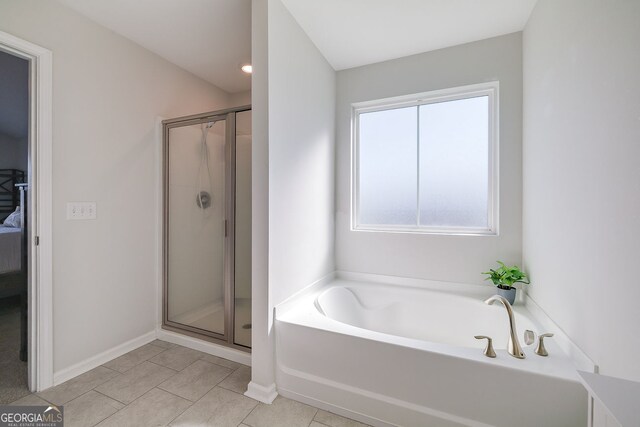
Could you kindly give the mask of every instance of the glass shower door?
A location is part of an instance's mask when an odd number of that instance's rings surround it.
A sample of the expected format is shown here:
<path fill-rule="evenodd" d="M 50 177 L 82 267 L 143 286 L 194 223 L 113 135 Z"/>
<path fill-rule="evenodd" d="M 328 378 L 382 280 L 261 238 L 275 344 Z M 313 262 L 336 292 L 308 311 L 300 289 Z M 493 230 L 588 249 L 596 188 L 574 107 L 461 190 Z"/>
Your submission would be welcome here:
<path fill-rule="evenodd" d="M 227 181 L 229 148 L 227 140 L 226 115 L 216 118 L 201 119 L 169 127 L 165 149 L 165 248 L 165 324 L 198 333 L 224 339 L 227 335 L 226 306 L 228 299 L 226 282 L 228 278 L 227 239 Z"/>

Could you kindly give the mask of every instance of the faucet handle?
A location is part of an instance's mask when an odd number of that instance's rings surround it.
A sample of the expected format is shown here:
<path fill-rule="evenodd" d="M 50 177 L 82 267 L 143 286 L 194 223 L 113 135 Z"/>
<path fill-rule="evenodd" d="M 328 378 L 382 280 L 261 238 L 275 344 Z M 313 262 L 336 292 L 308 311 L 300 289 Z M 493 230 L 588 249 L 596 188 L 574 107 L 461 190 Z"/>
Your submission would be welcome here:
<path fill-rule="evenodd" d="M 524 341 L 526 345 L 530 345 L 534 343 L 535 341 L 536 335 L 534 331 L 526 329 L 524 333 Z"/>
<path fill-rule="evenodd" d="M 535 350 L 535 353 L 540 356 L 546 357 L 548 354 L 544 345 L 544 338 L 547 337 L 552 337 L 555 335 L 552 333 L 547 333 L 539 335 L 538 340 L 538 344 Z"/>
<path fill-rule="evenodd" d="M 492 338 L 488 336 L 478 335 L 476 335 L 475 338 L 480 340 L 481 339 L 487 339 L 487 345 L 484 351 L 484 355 L 491 358 L 495 358 L 496 354 L 494 350 L 492 342 Z"/>

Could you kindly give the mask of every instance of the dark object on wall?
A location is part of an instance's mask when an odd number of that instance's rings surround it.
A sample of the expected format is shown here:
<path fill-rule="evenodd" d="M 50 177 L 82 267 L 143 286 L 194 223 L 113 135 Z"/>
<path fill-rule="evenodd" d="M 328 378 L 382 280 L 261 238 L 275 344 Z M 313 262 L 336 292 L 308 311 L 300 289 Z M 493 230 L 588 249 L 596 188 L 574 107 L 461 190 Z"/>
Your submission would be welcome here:
<path fill-rule="evenodd" d="M 20 195 L 16 184 L 24 183 L 25 177 L 25 172 L 17 169 L 0 169 L 0 222 L 4 221 L 8 215 L 15 211 L 20 204 Z"/>

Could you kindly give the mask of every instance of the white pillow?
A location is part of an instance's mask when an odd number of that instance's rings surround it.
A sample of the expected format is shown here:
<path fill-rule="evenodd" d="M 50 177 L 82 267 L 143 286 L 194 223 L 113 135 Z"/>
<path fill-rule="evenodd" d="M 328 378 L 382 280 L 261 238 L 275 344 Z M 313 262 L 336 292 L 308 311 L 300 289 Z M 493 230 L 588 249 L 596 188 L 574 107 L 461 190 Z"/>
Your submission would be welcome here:
<path fill-rule="evenodd" d="M 3 225 L 7 227 L 20 228 L 21 228 L 21 220 L 20 207 L 17 207 L 16 210 L 7 217 L 4 222 Z"/>

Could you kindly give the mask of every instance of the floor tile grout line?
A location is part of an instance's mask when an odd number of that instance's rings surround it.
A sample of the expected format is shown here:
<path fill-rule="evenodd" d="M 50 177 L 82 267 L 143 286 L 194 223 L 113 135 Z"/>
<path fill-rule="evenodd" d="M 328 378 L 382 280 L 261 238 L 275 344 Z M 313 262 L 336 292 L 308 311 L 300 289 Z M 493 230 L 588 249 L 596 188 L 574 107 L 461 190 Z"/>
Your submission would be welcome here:
<path fill-rule="evenodd" d="M 160 390 L 160 391 L 168 393 L 174 396 L 187 401 L 191 403 L 190 407 L 191 406 L 196 403 L 199 399 L 195 401 L 192 400 L 184 397 L 165 389 L 161 388 L 160 389 L 160 384 L 156 386 L 153 388 Z"/>
<path fill-rule="evenodd" d="M 161 348 L 165 351 L 169 349 L 174 347 L 176 345 L 173 345 L 169 347 L 165 347 L 152 343 L 156 340 L 154 338 L 154 340 L 146 344 L 156 347 Z"/>
<path fill-rule="evenodd" d="M 99 393 L 124 405 L 123 407 L 117 410 L 112 414 L 105 418 L 99 421 L 91 427 L 95 427 L 96 426 L 108 418 L 110 418 L 116 415 L 120 412 L 125 410 L 135 402 L 143 397 L 152 390 L 157 388 L 158 390 L 166 392 L 187 401 L 191 403 L 185 410 L 185 411 L 193 405 L 193 404 L 190 400 L 183 397 L 178 396 L 166 390 L 164 390 L 156 386 L 146 391 L 139 396 L 132 400 L 131 403 L 125 403 L 119 400 L 100 392 L 95 389 L 96 393 Z"/>
<path fill-rule="evenodd" d="M 99 366 L 102 366 L 113 371 L 123 374 L 138 366 L 146 361 L 150 361 L 150 359 L 155 357 L 170 349 L 169 348 L 165 348 L 155 345 L 150 342 L 134 349 L 122 355 L 108 361 Z M 162 349 L 160 352 L 143 360 L 129 368 L 124 371 L 119 371 L 104 365 L 107 363 L 109 363 L 125 356 L 147 345 L 151 345 L 154 347 Z"/>
<path fill-rule="evenodd" d="M 232 374 L 232 373 L 236 371 L 234 369 L 205 360 L 202 358 L 196 360 L 192 363 L 178 372 L 182 372 L 190 367 L 196 363 L 201 361 L 215 366 L 224 368 L 229 370 L 229 374 L 228 372 L 223 379 Z"/>
<path fill-rule="evenodd" d="M 97 390 L 96 389 L 96 388 L 101 386 L 112 380 L 113 380 L 124 374 L 120 373 L 120 375 L 114 377 L 98 385 L 91 390 L 93 390 L 97 391 L 99 393 L 104 395 L 125 405 L 129 405 L 130 403 L 128 404 L 108 395 Z M 147 360 L 148 362 L 157 366 L 165 368 L 170 370 L 174 372 L 168 377 L 161 382 L 161 383 L 173 377 L 179 373 L 181 371 L 177 371 L 173 369 L 151 362 Z M 141 397 L 140 395 L 138 398 L 134 399 L 131 403 Z M 143 393 L 142 395 L 146 394 L 150 389 Z M 158 387 L 156 385 L 152 387 L 152 389 Z"/>
<path fill-rule="evenodd" d="M 143 393 L 139 396 L 134 399 L 129 403 L 126 403 L 102 393 L 100 394 L 104 394 L 104 395 L 113 399 L 125 405 L 125 407 L 121 408 L 121 410 L 124 409 L 132 404 L 141 398 L 149 392 L 155 388 L 157 388 L 157 385 L 151 388 Z"/>
<path fill-rule="evenodd" d="M 245 392 L 238 392 L 234 390 L 229 389 L 219 385 L 220 384 L 219 382 L 216 386 L 228 391 L 232 392 L 239 395 L 246 397 L 259 403 L 262 403 L 257 400 L 249 397 L 244 394 L 246 391 L 245 389 Z"/>
<path fill-rule="evenodd" d="M 94 427 L 101 423 L 107 419 L 110 418 L 115 415 L 129 406 L 129 404 L 127 404 L 114 398 L 109 396 L 94 389 L 91 390 L 95 392 L 115 401 L 122 404 L 122 408 L 116 409 L 116 411 L 112 414 L 93 424 L 89 427 Z"/>
<path fill-rule="evenodd" d="M 99 391 L 95 389 L 92 389 L 92 391 L 94 391 L 106 397 L 124 405 L 124 407 L 119 409 L 118 411 L 122 409 L 125 409 L 123 408 L 129 405 L 117 399 Z"/>
<path fill-rule="evenodd" d="M 252 409 L 242 420 L 239 425 L 241 424 L 245 424 L 251 427 L 252 427 L 251 424 L 249 424 L 245 423 L 246 420 L 262 403 L 258 401 L 256 401 L 257 403 Z"/>
<path fill-rule="evenodd" d="M 217 388 L 236 394 L 251 400 L 255 403 L 251 409 L 237 426 L 247 425 L 247 419 L 260 407 L 265 404 L 243 395 L 244 393 L 221 386 L 220 384 L 245 365 L 239 364 L 234 368 L 217 363 L 211 360 L 206 360 L 208 353 L 199 352 L 203 355 L 180 370 L 166 366 L 149 360 L 173 348 L 183 346 L 176 345 L 166 348 L 149 343 L 148 344 L 163 350 L 144 360 L 130 368 L 125 372 L 121 372 L 103 365 L 99 365 L 115 374 L 114 375 L 61 405 L 65 406 L 71 403 L 93 391 L 106 398 L 123 406 L 119 408 L 111 406 L 116 412 L 98 421 L 94 426 L 112 417 L 116 416 L 119 412 L 128 408 L 133 405 L 139 400 L 155 389 L 162 392 L 165 392 L 175 397 L 187 402 L 187 406 L 173 417 L 166 425 L 170 424 L 203 399 L 208 393 Z M 145 362 L 149 362 L 151 364 L 171 370 L 171 375 L 130 402 L 126 403 L 95 389 L 125 374 L 136 367 L 137 367 Z M 197 361 L 202 361 L 220 368 L 224 368 L 228 372 L 195 401 L 179 395 L 171 391 L 161 388 L 162 384 L 194 365 Z M 328 425 L 316 419 L 321 409 L 302 403 L 315 410 L 308 426 L 315 423 L 324 427 L 329 427 Z M 41 396 L 37 393 L 30 393 L 48 404 L 53 404 Z M 223 361 L 228 359 L 221 358 Z M 216 357 L 220 356 L 210 355 Z"/>
<path fill-rule="evenodd" d="M 224 381 L 246 365 L 232 361 L 228 364 L 217 363 L 212 360 L 207 360 L 207 356 L 212 356 L 226 361 L 228 359 L 202 352 L 201 356 L 180 370 L 166 366 L 151 360 L 169 350 L 178 347 L 184 346 L 174 345 L 168 348 L 161 347 L 150 342 L 144 345 L 150 345 L 162 350 L 160 352 L 140 361 L 123 372 L 104 365 L 98 365 L 114 375 L 103 381 L 63 404 L 66 405 L 71 403 L 92 391 L 94 391 L 105 398 L 122 405 L 120 409 L 110 405 L 115 411 L 110 415 L 98 421 L 94 426 L 110 418 L 115 416 L 121 411 L 127 409 L 154 389 L 165 392 L 180 399 L 187 402 L 189 404 L 171 419 L 168 424 L 174 421 L 190 408 L 200 401 L 210 392 L 216 388 L 234 393 L 253 401 L 254 405 L 246 416 L 245 416 L 240 424 L 243 424 L 249 415 L 255 411 L 261 404 L 261 403 L 245 396 L 243 392 L 239 392 L 219 385 Z M 97 390 L 96 389 L 109 382 L 115 380 L 119 377 L 128 373 L 133 369 L 139 366 L 145 362 L 149 362 L 151 364 L 171 370 L 171 375 L 156 385 L 128 403 L 122 401 Z M 217 382 L 195 401 L 176 394 L 160 387 L 165 382 L 187 369 L 198 361 L 202 361 L 220 368 L 223 368 L 228 371 Z M 30 394 L 34 394 L 45 402 L 53 404 L 36 393 Z M 129 353 L 127 353 L 104 363 L 108 363 Z M 237 364 L 237 366 L 229 366 L 230 363 Z"/>
<path fill-rule="evenodd" d="M 31 393 L 51 404 L 57 406 L 63 406 L 82 396 L 86 394 L 90 391 L 94 391 L 98 387 L 110 381 L 115 378 L 116 378 L 122 374 L 114 370 L 104 367 L 107 369 L 117 374 L 116 375 L 105 380 L 86 391 L 59 405 L 57 405 L 45 399 L 40 393 L 45 392 L 59 386 L 61 386 L 68 382 L 69 382 L 84 374 L 85 373 L 81 374 L 62 383 L 58 385 L 42 391 L 41 392 Z M 93 369 L 97 369 L 99 367 L 103 367 L 100 365 Z M 92 372 L 92 369 L 84 373 Z"/>
<path fill-rule="evenodd" d="M 189 404 L 185 409 L 178 414 L 167 423 L 164 425 L 169 425 L 185 412 L 194 405 L 197 401 L 195 402 L 185 398 L 181 396 L 179 396 L 169 391 L 162 389 L 161 390 L 158 386 L 154 387 L 157 388 L 162 391 L 164 391 L 177 397 L 187 401 Z"/>
<path fill-rule="evenodd" d="M 123 409 L 127 407 L 127 405 L 122 404 L 125 405 L 121 408 L 113 408 L 116 409 L 114 413 L 103 418 L 97 422 L 91 425 L 90 427 L 94 427 L 102 422 L 107 419 L 121 411 Z M 117 400 L 103 394 L 94 390 L 91 391 L 93 391 L 115 401 L 119 403 L 123 403 Z"/>
<path fill-rule="evenodd" d="M 123 373 L 121 372 L 116 370 L 108 367 L 103 364 L 102 364 L 90 370 L 86 372 L 88 372 L 94 369 L 97 369 L 98 367 L 102 367 L 109 370 L 114 372 L 119 375 Z M 69 381 L 73 379 L 72 377 L 71 379 L 67 381 Z M 110 362 L 109 360 L 108 362 L 104 362 L 106 363 Z M 111 359 L 114 360 L 116 359 Z M 74 377 L 75 378 L 78 376 Z M 81 373 L 80 375 L 82 375 Z M 64 384 L 63 382 L 62 384 Z"/>
<path fill-rule="evenodd" d="M 112 417 L 116 415 L 120 412 L 128 408 L 135 402 L 157 387 L 158 386 L 154 386 L 154 387 L 148 390 L 144 393 L 129 403 L 128 404 L 118 400 L 105 394 L 95 391 L 99 393 L 118 402 L 123 404 L 124 406 L 109 416 L 100 421 L 92 426 L 90 427 L 93 427 L 99 424 L 107 419 Z M 158 390 L 165 391 L 161 389 L 160 389 Z"/>
<path fill-rule="evenodd" d="M 232 370 L 233 371 L 235 371 L 246 365 L 221 357 L 213 355 L 214 354 L 203 353 L 203 356 L 199 359 L 197 360 L 203 360 L 209 363 L 215 364 Z M 227 366 L 208 360 L 204 360 L 207 356 L 211 356 L 215 357 L 232 362 L 239 365 L 233 368 L 229 366 Z"/>
<path fill-rule="evenodd" d="M 179 373 L 183 371 L 182 370 L 178 370 L 169 367 L 150 360 L 146 360 L 146 362 L 148 362 L 157 366 L 163 367 L 164 368 L 169 369 L 175 372 L 175 373 Z"/>
<path fill-rule="evenodd" d="M 245 366 L 244 365 L 240 365 L 240 366 L 234 368 L 217 363 L 209 360 L 205 360 L 205 356 L 204 356 L 197 360 L 198 361 L 203 361 L 211 364 L 229 369 L 231 372 L 229 373 L 232 373 L 239 369 L 240 369 L 241 366 Z M 226 360 L 228 359 L 223 359 Z"/>
<path fill-rule="evenodd" d="M 164 425 L 168 426 L 179 417 L 189 409 L 194 406 L 197 401 L 195 402 L 192 401 L 188 399 L 182 398 L 183 399 L 188 401 L 189 403 L 190 401 L 190 405 L 188 406 L 182 411 L 173 418 L 167 423 Z M 173 396 L 181 397 L 172 393 L 167 391 L 169 393 L 175 395 Z M 199 398 L 198 402 L 200 400 Z M 159 389 L 162 390 L 164 389 Z"/>
<path fill-rule="evenodd" d="M 36 396 L 43 400 L 50 405 L 56 406 L 60 406 L 58 405 L 56 405 L 48 400 L 43 398 L 43 397 L 38 394 L 40 392 L 35 392 L 37 393 L 31 393 L 31 394 Z M 28 394 L 27 396 L 23 396 L 25 397 L 29 396 Z"/>
<path fill-rule="evenodd" d="M 315 409 L 315 411 L 307 427 L 310 427 L 311 425 L 315 420 L 316 415 L 317 415 L 319 409 L 314 407 L 310 405 L 306 405 Z"/>
<path fill-rule="evenodd" d="M 60 405 L 55 405 L 58 406 L 64 406 L 71 403 L 72 402 L 89 393 L 90 392 L 94 391 L 94 389 L 90 389 L 83 393 L 62 404 Z"/>

